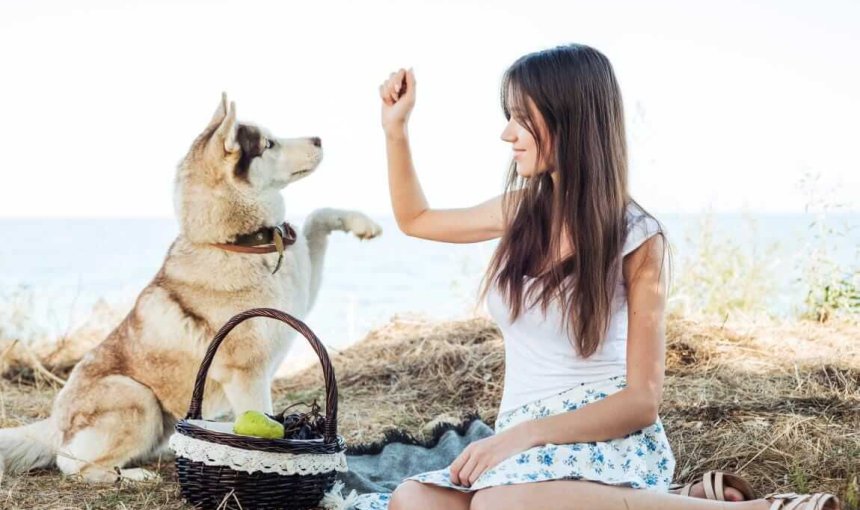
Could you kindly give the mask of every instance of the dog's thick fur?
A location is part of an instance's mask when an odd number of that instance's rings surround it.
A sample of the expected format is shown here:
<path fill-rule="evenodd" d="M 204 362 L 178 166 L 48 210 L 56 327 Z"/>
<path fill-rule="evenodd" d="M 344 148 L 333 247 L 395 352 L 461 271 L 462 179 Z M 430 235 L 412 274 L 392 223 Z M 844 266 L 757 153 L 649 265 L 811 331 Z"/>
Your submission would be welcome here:
<path fill-rule="evenodd" d="M 76 474 L 91 482 L 114 482 L 119 469 L 166 452 L 166 443 L 176 421 L 187 413 L 195 378 L 205 352 L 216 331 L 233 315 L 253 307 L 272 307 L 302 318 L 310 310 L 319 289 L 328 234 L 335 230 L 348 231 L 365 240 L 381 234 L 379 226 L 359 212 L 322 209 L 310 214 L 295 244 L 287 248 L 281 268 L 272 275 L 279 254 L 246 254 L 223 250 L 211 244 L 229 242 L 239 235 L 284 222 L 284 205 L 280 189 L 314 171 L 323 156 L 319 138 L 275 139 L 260 127 L 236 122 L 235 103 L 228 104 L 225 94 L 207 128 L 196 138 L 177 170 L 174 199 L 181 230 L 158 273 L 138 297 L 132 310 L 108 337 L 79 362 L 55 400 L 50 417 L 27 426 L 0 430 L 0 472 L 19 472 L 56 463 L 65 475 Z M 297 334 L 290 327 L 271 319 L 259 318 L 243 322 L 230 333 L 215 356 L 206 382 L 202 416 L 211 419 L 231 411 L 236 415 L 248 409 L 272 412 L 271 381 Z M 142 468 L 120 469 L 121 477 L 138 480 L 154 476 Z"/>

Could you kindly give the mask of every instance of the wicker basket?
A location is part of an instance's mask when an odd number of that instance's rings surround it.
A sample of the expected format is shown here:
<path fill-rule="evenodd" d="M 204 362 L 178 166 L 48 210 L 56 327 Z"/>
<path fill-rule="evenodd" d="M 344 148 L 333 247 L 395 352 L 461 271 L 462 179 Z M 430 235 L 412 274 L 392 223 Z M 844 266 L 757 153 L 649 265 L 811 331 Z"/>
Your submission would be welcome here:
<path fill-rule="evenodd" d="M 241 509 L 245 510 L 286 509 L 302 510 L 315 507 L 333 485 L 338 471 L 346 471 L 345 442 L 337 433 L 337 389 L 334 371 L 326 351 L 314 333 L 301 321 L 281 311 L 268 308 L 257 308 L 240 313 L 229 320 L 218 332 L 209 347 L 198 372 L 189 410 L 185 418 L 177 423 L 169 444 L 176 454 L 176 467 L 182 495 L 187 502 L 200 509 Z M 320 439 L 268 439 L 232 434 L 232 424 L 201 419 L 201 409 L 206 377 L 214 356 L 222 341 L 235 326 L 252 317 L 269 317 L 285 322 L 302 334 L 310 343 L 320 360 L 325 378 L 326 402 L 324 437 Z"/>

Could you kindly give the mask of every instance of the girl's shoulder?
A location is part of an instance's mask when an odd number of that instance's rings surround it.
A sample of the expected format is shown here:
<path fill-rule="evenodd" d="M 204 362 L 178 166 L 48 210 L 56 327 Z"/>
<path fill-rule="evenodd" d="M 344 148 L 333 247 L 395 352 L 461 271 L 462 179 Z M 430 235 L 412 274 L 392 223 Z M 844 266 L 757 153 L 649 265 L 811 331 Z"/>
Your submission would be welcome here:
<path fill-rule="evenodd" d="M 626 256 L 637 248 L 648 239 L 659 233 L 666 235 L 666 231 L 665 226 L 654 217 L 645 211 L 637 204 L 632 201 L 628 203 L 625 213 L 627 229 L 627 233 L 622 250 L 622 256 Z"/>

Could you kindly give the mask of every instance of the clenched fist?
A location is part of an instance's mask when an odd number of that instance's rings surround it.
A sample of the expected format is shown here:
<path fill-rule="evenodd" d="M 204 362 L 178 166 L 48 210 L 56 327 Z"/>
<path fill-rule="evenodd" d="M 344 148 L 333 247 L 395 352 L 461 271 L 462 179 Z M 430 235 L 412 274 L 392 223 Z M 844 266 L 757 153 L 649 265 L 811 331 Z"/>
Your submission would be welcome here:
<path fill-rule="evenodd" d="M 412 70 L 401 69 L 390 74 L 389 78 L 379 86 L 379 93 L 382 100 L 382 109 L 381 114 L 382 126 L 387 136 L 402 134 L 405 130 L 410 115 L 415 105 L 416 91 L 416 81 Z"/>

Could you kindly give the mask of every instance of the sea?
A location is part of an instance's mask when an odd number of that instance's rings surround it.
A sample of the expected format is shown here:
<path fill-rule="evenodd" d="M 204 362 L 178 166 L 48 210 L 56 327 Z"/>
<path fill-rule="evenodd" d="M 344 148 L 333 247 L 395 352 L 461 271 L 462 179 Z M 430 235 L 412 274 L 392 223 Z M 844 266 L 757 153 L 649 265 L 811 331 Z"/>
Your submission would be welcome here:
<path fill-rule="evenodd" d="M 51 341 L 75 329 L 89 319 L 98 305 L 126 312 L 158 270 L 171 243 L 178 233 L 178 225 L 173 218 L 61 219 L 0 219 L 0 335 L 25 341 Z M 479 283 L 497 243 L 449 244 L 410 238 L 399 231 L 393 217 L 375 217 L 383 229 L 382 237 L 364 242 L 344 233 L 332 233 L 325 261 L 324 277 L 318 300 L 305 321 L 331 351 L 344 349 L 395 318 L 402 320 L 456 320 L 482 313 L 477 298 Z M 860 213 L 845 213 L 825 218 L 811 214 L 710 213 L 696 214 L 654 213 L 666 227 L 672 247 L 676 275 L 701 258 L 701 248 L 706 241 L 711 251 L 732 248 L 758 260 L 777 281 L 770 312 L 776 315 L 796 314 L 805 294 L 803 273 L 810 257 L 826 249 L 827 258 L 841 267 L 857 268 L 860 245 Z M 313 362 L 313 353 L 303 341 L 292 350 L 293 367 Z M 300 226 L 304 219 L 299 215 L 287 220 Z"/>

